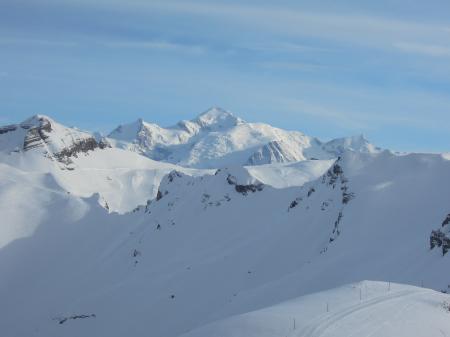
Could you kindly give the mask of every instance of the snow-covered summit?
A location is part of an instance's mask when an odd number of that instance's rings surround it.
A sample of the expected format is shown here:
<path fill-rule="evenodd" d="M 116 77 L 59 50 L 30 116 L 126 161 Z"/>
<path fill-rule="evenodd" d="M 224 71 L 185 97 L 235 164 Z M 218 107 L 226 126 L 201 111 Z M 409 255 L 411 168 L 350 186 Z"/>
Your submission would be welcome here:
<path fill-rule="evenodd" d="M 277 128 L 267 124 L 247 122 L 230 112 L 218 107 L 213 107 L 191 120 L 182 120 L 172 127 L 164 128 L 152 123 L 148 123 L 140 119 L 136 122 L 116 128 L 109 136 L 109 142 L 117 147 L 137 152 L 156 160 L 164 161 L 188 167 L 207 168 L 213 168 L 237 165 L 256 165 L 299 161 L 307 159 L 328 159 L 337 157 L 347 150 L 362 152 L 374 152 L 379 151 L 364 138 L 358 137 L 342 138 L 326 143 L 297 131 L 289 131 Z"/>
<path fill-rule="evenodd" d="M 76 156 L 80 153 L 85 153 L 97 149 L 102 149 L 108 146 L 105 142 L 99 141 L 90 133 L 81 131 L 75 128 L 70 128 L 56 122 L 48 116 L 42 115 L 35 115 L 18 124 L 11 125 L 0 127 L 0 152 L 6 153 L 17 152 L 29 152 L 27 151 L 39 152 L 46 157 L 53 159 L 66 164 L 70 162 L 72 157 Z"/>
<path fill-rule="evenodd" d="M 219 107 L 213 107 L 202 113 L 196 118 L 190 122 L 197 123 L 201 128 L 218 129 L 224 129 L 233 127 L 245 122 L 241 118 L 237 117 L 231 112 L 223 109 Z"/>

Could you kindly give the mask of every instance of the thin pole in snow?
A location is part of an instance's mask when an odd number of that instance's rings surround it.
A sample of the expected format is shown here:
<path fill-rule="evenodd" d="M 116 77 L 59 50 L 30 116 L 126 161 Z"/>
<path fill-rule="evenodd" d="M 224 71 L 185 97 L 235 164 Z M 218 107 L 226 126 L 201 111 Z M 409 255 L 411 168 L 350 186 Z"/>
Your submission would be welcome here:
<path fill-rule="evenodd" d="M 388 285 L 388 291 L 390 291 L 391 287 L 391 283 L 389 280 Z"/>
<path fill-rule="evenodd" d="M 326 312 L 329 312 L 329 304 L 327 301 L 326 306 Z"/>
<path fill-rule="evenodd" d="M 293 322 L 293 329 L 296 330 L 296 321 L 294 317 Z"/>

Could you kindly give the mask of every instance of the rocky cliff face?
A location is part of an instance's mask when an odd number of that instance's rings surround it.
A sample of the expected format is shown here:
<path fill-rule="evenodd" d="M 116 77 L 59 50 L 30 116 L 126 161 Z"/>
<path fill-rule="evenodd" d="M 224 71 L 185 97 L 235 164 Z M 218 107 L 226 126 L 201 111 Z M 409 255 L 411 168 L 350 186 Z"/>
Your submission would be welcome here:
<path fill-rule="evenodd" d="M 445 255 L 450 249 L 450 214 L 448 214 L 444 220 L 441 226 L 441 228 L 432 231 L 430 237 L 430 249 L 434 249 L 434 248 L 438 247 L 442 249 L 442 255 Z"/>
<path fill-rule="evenodd" d="M 16 125 L 11 125 L 0 128 L 0 151 L 8 153 L 15 152 L 19 152 L 40 151 L 44 156 L 67 165 L 71 162 L 71 158 L 75 157 L 81 153 L 86 153 L 98 149 L 103 149 L 111 146 L 104 140 L 97 140 L 92 134 L 78 130 L 74 128 L 69 128 L 57 123 L 48 117 L 40 115 L 36 115 Z"/>

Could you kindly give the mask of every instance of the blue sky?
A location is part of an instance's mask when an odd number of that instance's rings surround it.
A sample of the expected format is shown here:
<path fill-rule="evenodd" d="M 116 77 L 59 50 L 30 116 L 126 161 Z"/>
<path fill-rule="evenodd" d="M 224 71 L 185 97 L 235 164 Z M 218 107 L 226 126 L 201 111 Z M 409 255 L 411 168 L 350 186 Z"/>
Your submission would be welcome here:
<path fill-rule="evenodd" d="M 190 119 L 211 106 L 220 106 L 249 121 L 263 121 L 286 129 L 296 129 L 323 139 L 362 133 L 378 146 L 407 151 L 450 151 L 450 2 L 446 0 L 415 1 L 397 0 L 363 1 L 263 1 L 197 1 L 39 0 L 0 0 L 0 124 L 20 121 L 36 113 L 47 114 L 63 123 L 93 130 L 109 131 L 118 124 L 141 118 L 164 125 L 171 125 L 181 119 Z"/>

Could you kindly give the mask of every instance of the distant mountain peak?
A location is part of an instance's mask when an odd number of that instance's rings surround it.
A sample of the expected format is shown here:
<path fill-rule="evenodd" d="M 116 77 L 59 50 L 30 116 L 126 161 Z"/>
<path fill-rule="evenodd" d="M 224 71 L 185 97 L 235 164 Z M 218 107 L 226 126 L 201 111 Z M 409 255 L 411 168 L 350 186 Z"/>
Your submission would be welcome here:
<path fill-rule="evenodd" d="M 202 113 L 191 121 L 198 124 L 202 127 L 212 127 L 214 126 L 220 128 L 232 127 L 244 122 L 245 121 L 236 116 L 231 112 L 219 107 L 212 107 Z"/>
<path fill-rule="evenodd" d="M 34 127 L 41 126 L 46 124 L 50 125 L 54 123 L 54 120 L 53 120 L 49 117 L 45 115 L 40 114 L 36 114 L 26 119 L 20 123 L 21 126 L 30 127 Z"/>

